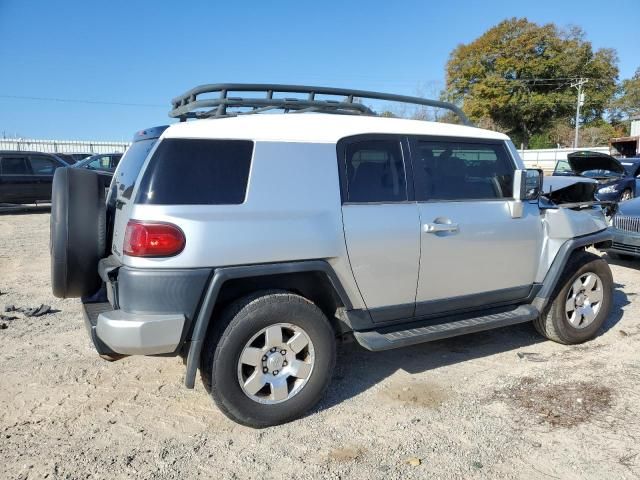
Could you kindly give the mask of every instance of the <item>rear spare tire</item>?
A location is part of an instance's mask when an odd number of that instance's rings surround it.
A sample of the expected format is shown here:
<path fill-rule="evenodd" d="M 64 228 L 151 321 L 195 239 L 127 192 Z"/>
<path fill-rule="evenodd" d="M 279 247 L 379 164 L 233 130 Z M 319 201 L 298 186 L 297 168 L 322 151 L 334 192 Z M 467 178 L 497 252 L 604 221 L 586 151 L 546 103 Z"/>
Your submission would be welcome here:
<path fill-rule="evenodd" d="M 94 294 L 101 287 L 101 280 L 98 274 L 98 261 L 106 254 L 106 216 L 105 191 L 109 178 L 96 172 L 78 168 L 58 168 L 55 173 L 53 181 L 50 229 L 51 270 L 52 291 L 55 296 L 61 298 L 80 297 Z"/>

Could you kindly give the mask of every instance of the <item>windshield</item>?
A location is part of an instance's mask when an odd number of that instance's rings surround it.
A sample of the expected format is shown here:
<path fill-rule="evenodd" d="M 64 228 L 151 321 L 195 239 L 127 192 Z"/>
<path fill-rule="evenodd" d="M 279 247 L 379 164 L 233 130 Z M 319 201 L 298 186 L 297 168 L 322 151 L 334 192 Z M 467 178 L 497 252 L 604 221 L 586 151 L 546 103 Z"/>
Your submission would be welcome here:
<path fill-rule="evenodd" d="M 591 178 L 598 177 L 613 177 L 617 178 L 622 176 L 622 175 L 616 172 L 611 171 L 607 170 L 590 170 L 582 172 L 582 176 L 583 176 Z"/>
<path fill-rule="evenodd" d="M 90 162 L 93 157 L 89 157 L 82 160 L 80 161 L 75 164 L 76 167 L 80 168 L 84 167 Z"/>

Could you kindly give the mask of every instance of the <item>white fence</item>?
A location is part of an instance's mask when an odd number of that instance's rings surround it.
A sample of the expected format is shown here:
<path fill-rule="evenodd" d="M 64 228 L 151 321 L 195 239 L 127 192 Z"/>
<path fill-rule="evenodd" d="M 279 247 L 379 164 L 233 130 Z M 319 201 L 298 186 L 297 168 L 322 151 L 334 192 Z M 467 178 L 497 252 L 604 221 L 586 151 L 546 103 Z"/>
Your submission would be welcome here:
<path fill-rule="evenodd" d="M 130 144 L 129 142 L 86 141 L 70 140 L 50 140 L 28 139 L 12 139 L 0 138 L 0 150 L 23 151 L 34 151 L 48 153 L 101 153 L 124 152 Z"/>
<path fill-rule="evenodd" d="M 609 154 L 609 147 L 589 147 L 587 148 L 568 148 L 546 149 L 519 150 L 520 155 L 527 168 L 540 168 L 547 174 L 551 174 L 555 167 L 557 161 L 563 159 L 567 159 L 567 154 L 575 151 L 584 150 L 599 152 Z"/>

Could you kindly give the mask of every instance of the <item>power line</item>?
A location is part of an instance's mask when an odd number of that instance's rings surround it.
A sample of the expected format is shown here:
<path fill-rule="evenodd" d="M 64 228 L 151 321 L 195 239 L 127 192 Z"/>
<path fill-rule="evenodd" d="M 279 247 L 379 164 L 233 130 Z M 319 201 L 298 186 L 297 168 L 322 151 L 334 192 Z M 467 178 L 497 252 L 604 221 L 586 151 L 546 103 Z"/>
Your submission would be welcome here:
<path fill-rule="evenodd" d="M 168 107 L 168 105 L 151 104 L 137 103 L 115 102 L 95 100 L 77 99 L 72 99 L 49 97 L 23 96 L 16 95 L 0 95 L 0 98 L 25 100 L 40 101 L 46 101 L 66 103 L 92 104 L 99 105 L 127 106 L 130 107 L 152 107 L 150 108 Z"/>

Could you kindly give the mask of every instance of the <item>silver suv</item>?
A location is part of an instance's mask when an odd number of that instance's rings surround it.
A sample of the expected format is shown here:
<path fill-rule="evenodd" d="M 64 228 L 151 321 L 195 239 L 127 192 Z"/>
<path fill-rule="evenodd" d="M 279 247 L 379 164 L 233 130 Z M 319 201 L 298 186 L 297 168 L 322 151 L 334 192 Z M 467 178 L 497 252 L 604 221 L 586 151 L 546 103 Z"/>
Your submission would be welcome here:
<path fill-rule="evenodd" d="M 585 248 L 607 246 L 611 240 L 601 208 L 594 201 L 561 202 L 576 196 L 544 194 L 540 171 L 526 169 L 507 135 L 472 127 L 457 107 L 442 102 L 370 92 L 294 86 L 232 84 L 199 86 L 174 100 L 171 116 L 190 121 L 138 132 L 108 185 L 96 173 L 82 169 L 56 170 L 51 221 L 52 287 L 58 297 L 82 297 L 89 332 L 98 353 L 112 360 L 127 355 L 181 355 L 186 361 L 185 386 L 194 387 L 197 370 L 219 408 L 234 421 L 257 428 L 282 423 L 303 415 L 320 399 L 333 374 L 337 339 L 352 336 L 361 346 L 374 352 L 531 321 L 542 335 L 560 343 L 573 344 L 593 338 L 611 311 L 612 275 L 606 262 Z M 462 119 L 462 125 L 376 116 L 363 100 L 412 102 L 423 108 L 445 108 Z M 579 191 L 594 189 L 586 182 Z"/>

